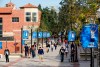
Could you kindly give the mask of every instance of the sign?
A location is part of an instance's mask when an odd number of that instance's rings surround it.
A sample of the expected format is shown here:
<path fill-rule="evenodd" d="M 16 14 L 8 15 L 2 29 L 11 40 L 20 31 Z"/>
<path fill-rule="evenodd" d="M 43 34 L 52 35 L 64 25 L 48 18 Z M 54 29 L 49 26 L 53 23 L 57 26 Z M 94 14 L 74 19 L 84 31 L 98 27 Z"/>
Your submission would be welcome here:
<path fill-rule="evenodd" d="M 29 32 L 27 31 L 29 30 L 23 30 L 22 37 L 24 39 L 28 39 Z"/>
<path fill-rule="evenodd" d="M 32 34 L 32 38 L 37 38 L 37 32 L 33 32 Z"/>
<path fill-rule="evenodd" d="M 47 37 L 50 37 L 50 33 L 48 31 L 47 33 Z"/>
<path fill-rule="evenodd" d="M 47 36 L 47 32 L 43 32 L 43 38 L 46 38 Z"/>
<path fill-rule="evenodd" d="M 91 35 L 90 30 L 91 30 L 90 25 L 87 25 L 83 26 L 81 34 L 81 38 L 80 36 L 82 45 L 83 48 L 87 48 L 90 43 L 90 39 Z"/>
<path fill-rule="evenodd" d="M 81 39 L 82 47 L 85 48 L 97 48 L 98 46 L 98 25 L 94 24 L 90 24 L 83 26 L 81 34 Z"/>
<path fill-rule="evenodd" d="M 96 24 L 90 24 L 91 28 L 91 37 L 90 44 L 87 46 L 90 48 L 98 48 L 98 25 Z"/>
<path fill-rule="evenodd" d="M 25 40 L 22 40 L 22 45 L 25 45 Z"/>
<path fill-rule="evenodd" d="M 75 37 L 76 35 L 74 31 L 69 31 L 68 34 L 68 41 L 75 41 Z"/>
<path fill-rule="evenodd" d="M 38 32 L 38 38 L 42 38 L 43 34 L 42 36 L 43 32 Z"/>
<path fill-rule="evenodd" d="M 2 49 L 2 42 L 0 42 L 0 49 Z"/>

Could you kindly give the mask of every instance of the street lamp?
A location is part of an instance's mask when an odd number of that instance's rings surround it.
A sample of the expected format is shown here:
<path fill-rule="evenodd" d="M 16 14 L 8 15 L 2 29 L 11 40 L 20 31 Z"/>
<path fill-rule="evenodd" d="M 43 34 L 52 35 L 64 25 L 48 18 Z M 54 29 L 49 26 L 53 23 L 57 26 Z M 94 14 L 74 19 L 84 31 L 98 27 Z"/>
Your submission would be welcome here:
<path fill-rule="evenodd" d="M 100 28 L 99 31 L 99 40 L 98 51 L 98 63 L 99 67 L 100 67 Z M 100 7 L 97 11 L 97 17 L 100 24 Z"/>

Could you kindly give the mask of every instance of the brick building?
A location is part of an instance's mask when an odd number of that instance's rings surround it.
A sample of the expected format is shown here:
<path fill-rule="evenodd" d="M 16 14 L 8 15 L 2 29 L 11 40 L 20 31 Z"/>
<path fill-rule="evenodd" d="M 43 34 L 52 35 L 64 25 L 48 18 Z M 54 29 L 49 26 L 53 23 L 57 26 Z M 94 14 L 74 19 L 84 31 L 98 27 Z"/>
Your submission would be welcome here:
<path fill-rule="evenodd" d="M 11 2 L 10 2 L 4 7 L 0 7 L 0 45 L 1 43 L 0 48 L 1 48 L 0 50 L 0 54 L 1 54 L 3 53 L 5 48 L 7 47 L 10 51 L 10 52 L 14 53 L 16 48 L 16 52 L 20 53 L 21 51 L 21 28 L 25 29 L 24 30 L 28 29 L 26 30 L 30 30 L 31 27 L 33 30 L 33 31 L 37 29 L 40 25 L 41 13 L 42 12 L 38 10 L 38 7 L 33 5 L 29 3 L 17 9 L 15 6 L 16 5 Z M 16 47 L 15 49 L 15 45 L 13 44 L 17 43 Z M 27 39 L 30 40 L 30 37 Z"/>

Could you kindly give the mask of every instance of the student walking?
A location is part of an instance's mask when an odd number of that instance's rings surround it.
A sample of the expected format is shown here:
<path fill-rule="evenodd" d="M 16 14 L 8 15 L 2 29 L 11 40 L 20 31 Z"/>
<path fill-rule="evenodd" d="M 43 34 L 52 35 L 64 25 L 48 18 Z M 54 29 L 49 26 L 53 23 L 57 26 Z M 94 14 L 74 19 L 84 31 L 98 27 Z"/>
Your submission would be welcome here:
<path fill-rule="evenodd" d="M 64 47 L 61 47 L 60 51 L 59 51 L 61 59 L 61 62 L 65 61 L 64 60 L 64 55 L 65 51 Z"/>
<path fill-rule="evenodd" d="M 39 46 L 38 53 L 40 61 L 43 61 L 44 50 L 40 47 Z"/>
<path fill-rule="evenodd" d="M 6 48 L 4 51 L 5 59 L 6 57 L 6 62 L 9 62 L 9 57 L 10 53 L 9 49 Z"/>
<path fill-rule="evenodd" d="M 65 52 L 66 58 L 68 53 L 68 48 L 66 46 L 65 48 Z"/>
<path fill-rule="evenodd" d="M 24 46 L 25 50 L 25 57 L 27 57 L 28 56 L 29 48 L 27 45 L 27 44 Z"/>
<path fill-rule="evenodd" d="M 34 44 L 31 48 L 32 59 L 33 58 L 34 58 L 36 54 L 35 53 L 36 49 Z"/>
<path fill-rule="evenodd" d="M 57 47 L 57 46 L 58 45 L 54 43 L 55 51 Z"/>
<path fill-rule="evenodd" d="M 75 49 L 73 47 L 71 50 L 71 62 L 74 62 L 75 57 L 74 59 L 75 53 Z"/>
<path fill-rule="evenodd" d="M 53 51 L 54 45 L 52 43 L 51 48 L 52 53 Z"/>

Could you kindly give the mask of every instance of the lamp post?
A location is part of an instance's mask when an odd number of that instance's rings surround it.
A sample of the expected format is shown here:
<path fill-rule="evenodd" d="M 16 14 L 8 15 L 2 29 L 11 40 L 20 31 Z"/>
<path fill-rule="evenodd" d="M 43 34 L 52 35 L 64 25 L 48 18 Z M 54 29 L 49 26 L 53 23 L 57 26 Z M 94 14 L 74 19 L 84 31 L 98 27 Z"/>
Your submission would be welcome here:
<path fill-rule="evenodd" d="M 99 66 L 97 67 L 100 67 L 100 28 L 99 30 L 99 40 L 98 51 L 98 64 Z M 97 17 L 100 24 L 100 7 L 97 11 Z"/>
<path fill-rule="evenodd" d="M 23 53 L 22 45 L 23 43 L 22 44 L 23 39 L 23 35 L 22 37 L 23 33 L 23 26 L 21 29 L 21 53 Z"/>
<path fill-rule="evenodd" d="M 32 40 L 33 42 L 32 37 L 32 27 L 31 30 L 31 48 L 32 46 Z"/>
<path fill-rule="evenodd" d="M 99 30 L 99 40 L 98 51 L 98 67 L 100 67 L 100 28 Z M 100 23 L 100 18 L 98 18 L 98 19 Z"/>

